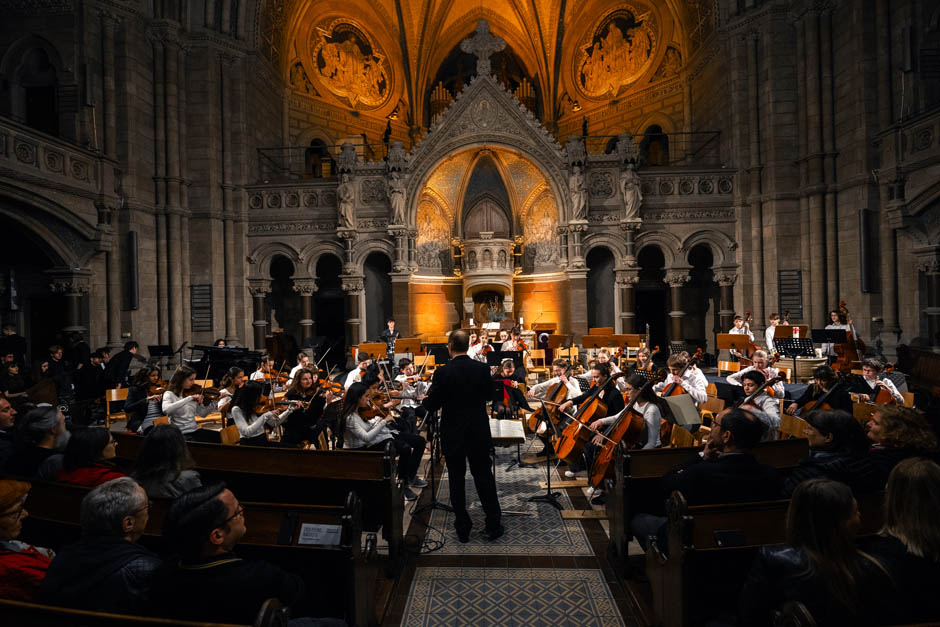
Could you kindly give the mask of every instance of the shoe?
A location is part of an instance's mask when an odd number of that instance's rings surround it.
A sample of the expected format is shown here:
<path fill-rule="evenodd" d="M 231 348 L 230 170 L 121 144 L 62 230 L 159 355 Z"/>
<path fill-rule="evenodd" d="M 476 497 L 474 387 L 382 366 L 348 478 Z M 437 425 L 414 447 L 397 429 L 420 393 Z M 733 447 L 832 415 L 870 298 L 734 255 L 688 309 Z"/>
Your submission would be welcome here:
<path fill-rule="evenodd" d="M 504 535 L 505 531 L 504 527 L 501 525 L 491 530 L 485 530 L 484 535 L 488 541 L 493 541 Z"/>
<path fill-rule="evenodd" d="M 594 495 L 594 494 L 596 490 L 594 487 L 588 487 L 586 491 L 587 495 L 590 496 Z"/>
<path fill-rule="evenodd" d="M 602 492 L 598 491 L 597 496 L 596 496 L 590 500 L 593 505 L 606 505 L 606 495 Z"/>
<path fill-rule="evenodd" d="M 413 501 L 418 498 L 417 494 L 408 487 L 403 488 L 403 496 L 406 501 Z"/>
<path fill-rule="evenodd" d="M 416 476 L 416 477 L 412 478 L 409 483 L 410 487 L 417 488 L 423 488 L 428 486 L 428 482 Z"/>
<path fill-rule="evenodd" d="M 567 478 L 572 479 L 576 477 L 576 473 L 574 471 L 570 470 L 566 470 L 563 475 Z"/>

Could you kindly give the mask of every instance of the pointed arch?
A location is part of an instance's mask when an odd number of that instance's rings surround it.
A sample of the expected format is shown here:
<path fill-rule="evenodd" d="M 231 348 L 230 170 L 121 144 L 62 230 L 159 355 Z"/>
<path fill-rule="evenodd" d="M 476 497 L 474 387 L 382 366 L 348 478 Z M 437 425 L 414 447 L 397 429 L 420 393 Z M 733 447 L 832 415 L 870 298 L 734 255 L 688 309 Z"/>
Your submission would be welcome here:
<path fill-rule="evenodd" d="M 658 246 L 663 254 L 666 263 L 665 268 L 676 267 L 676 254 L 682 252 L 682 241 L 675 235 L 666 231 L 648 231 L 639 233 L 636 239 L 636 246 L 637 256 L 644 247 L 653 244 Z M 681 261 L 685 263 L 684 257 Z"/>

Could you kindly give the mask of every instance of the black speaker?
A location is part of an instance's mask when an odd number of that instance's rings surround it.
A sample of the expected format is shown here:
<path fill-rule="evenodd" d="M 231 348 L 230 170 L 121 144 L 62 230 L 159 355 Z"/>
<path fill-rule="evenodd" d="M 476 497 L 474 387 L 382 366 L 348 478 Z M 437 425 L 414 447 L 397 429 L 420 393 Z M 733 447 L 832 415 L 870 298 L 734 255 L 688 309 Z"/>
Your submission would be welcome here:
<path fill-rule="evenodd" d="M 860 209 L 858 213 L 859 219 L 859 272 L 860 290 L 864 293 L 872 292 L 873 276 L 873 266 L 874 262 L 873 255 L 872 228 L 873 218 L 872 211 L 868 209 Z"/>
<path fill-rule="evenodd" d="M 126 265 L 127 287 L 126 291 L 127 299 L 127 309 L 132 310 L 138 310 L 140 306 L 139 281 L 138 246 L 138 236 L 135 230 L 127 233 L 126 249 L 125 254 Z"/>

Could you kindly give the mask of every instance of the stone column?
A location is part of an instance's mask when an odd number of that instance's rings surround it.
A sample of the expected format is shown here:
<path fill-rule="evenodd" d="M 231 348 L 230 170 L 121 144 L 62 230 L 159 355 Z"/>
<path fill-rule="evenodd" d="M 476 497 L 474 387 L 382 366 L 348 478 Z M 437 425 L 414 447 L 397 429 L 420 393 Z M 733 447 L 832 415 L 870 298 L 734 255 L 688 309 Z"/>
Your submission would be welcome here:
<path fill-rule="evenodd" d="M 567 267 L 569 258 L 568 243 L 568 226 L 557 226 L 557 233 L 559 237 L 560 257 L 563 267 Z"/>
<path fill-rule="evenodd" d="M 408 266 L 412 272 L 417 270 L 418 268 L 416 257 L 416 240 L 419 232 L 415 229 L 411 229 L 408 233 Z"/>
<path fill-rule="evenodd" d="M 101 11 L 99 15 L 101 20 L 102 44 L 102 77 L 104 97 L 104 113 L 103 117 L 104 143 L 104 151 L 110 158 L 116 158 L 116 107 L 114 58 L 115 60 L 114 38 L 115 26 L 119 20 L 115 15 L 106 11 Z"/>
<path fill-rule="evenodd" d="M 408 266 L 408 252 L 409 244 L 407 227 L 399 225 L 390 225 L 388 228 L 388 235 L 393 238 L 395 242 L 395 259 L 393 260 L 392 267 L 393 272 L 404 272 Z"/>
<path fill-rule="evenodd" d="M 923 262 L 919 266 L 919 270 L 925 273 L 927 281 L 927 302 L 924 310 L 927 320 L 927 332 L 929 345 L 933 347 L 940 346 L 940 257 L 936 256 Z"/>
<path fill-rule="evenodd" d="M 672 306 L 672 311 L 668 312 L 671 319 L 671 326 L 670 341 L 675 342 L 680 342 L 684 341 L 683 332 L 683 320 L 686 313 L 681 310 L 682 302 L 682 287 L 690 281 L 691 277 L 687 271 L 684 270 L 668 271 L 666 278 L 666 283 L 670 286 Z"/>
<path fill-rule="evenodd" d="M 581 221 L 571 221 L 568 226 L 569 238 L 569 244 L 571 248 L 569 264 L 569 267 L 576 269 L 585 268 L 585 262 L 582 249 L 582 234 L 587 232 L 588 228 L 588 222 L 585 220 Z"/>
<path fill-rule="evenodd" d="M 725 333 L 732 327 L 733 323 L 734 310 L 733 305 L 733 287 L 737 278 L 737 274 L 719 274 L 714 277 L 720 288 L 720 304 L 719 315 L 721 328 L 721 332 Z"/>
<path fill-rule="evenodd" d="M 257 351 L 263 351 L 265 347 L 266 328 L 269 324 L 266 319 L 264 298 L 271 290 L 269 280 L 265 279 L 253 279 L 249 281 L 249 291 L 253 299 L 253 312 L 254 348 Z"/>
<path fill-rule="evenodd" d="M 302 318 L 299 322 L 301 328 L 302 346 L 306 346 L 309 341 L 313 338 L 314 334 L 313 306 L 313 294 L 318 290 L 315 279 L 294 279 L 293 291 L 300 295 L 302 307 Z"/>
<path fill-rule="evenodd" d="M 617 274 L 616 285 L 620 288 L 621 310 L 620 314 L 621 324 L 621 332 L 624 334 L 631 334 L 636 333 L 635 326 L 635 287 L 639 280 L 638 272 L 625 272 Z"/>
<path fill-rule="evenodd" d="M 635 240 L 636 234 L 642 224 L 642 220 L 638 219 L 625 220 L 620 221 L 620 229 L 624 232 L 626 247 L 626 254 L 625 261 L 628 266 L 632 267 L 636 267 Z"/>
<path fill-rule="evenodd" d="M 410 303 L 410 293 L 409 289 L 411 272 L 407 270 L 403 272 L 392 272 L 390 276 L 392 284 L 392 315 L 396 321 L 396 329 L 398 329 L 403 337 L 409 337 L 412 333 Z"/>
<path fill-rule="evenodd" d="M 587 269 L 569 269 L 567 273 L 569 291 L 568 296 L 570 333 L 574 335 L 575 342 L 579 342 L 581 335 L 586 334 L 588 330 L 586 305 L 587 301 Z"/>
<path fill-rule="evenodd" d="M 66 325 L 62 330 L 66 332 L 74 332 L 85 334 L 88 330 L 82 323 L 82 314 L 84 297 L 90 292 L 90 284 L 91 270 L 76 268 L 54 268 L 46 272 L 50 279 L 49 288 L 53 293 L 64 295 L 66 303 Z"/>
<path fill-rule="evenodd" d="M 364 276 L 355 274 L 341 275 L 341 286 L 346 295 L 346 334 L 347 356 L 348 363 L 351 363 L 352 353 L 352 348 L 360 343 L 361 331 L 360 298 L 364 291 Z"/>
<path fill-rule="evenodd" d="M 107 227 L 111 232 L 111 248 L 107 252 L 107 301 L 108 321 L 107 346 L 113 349 L 122 346 L 121 329 L 121 278 L 119 254 L 119 240 L 114 228 Z"/>

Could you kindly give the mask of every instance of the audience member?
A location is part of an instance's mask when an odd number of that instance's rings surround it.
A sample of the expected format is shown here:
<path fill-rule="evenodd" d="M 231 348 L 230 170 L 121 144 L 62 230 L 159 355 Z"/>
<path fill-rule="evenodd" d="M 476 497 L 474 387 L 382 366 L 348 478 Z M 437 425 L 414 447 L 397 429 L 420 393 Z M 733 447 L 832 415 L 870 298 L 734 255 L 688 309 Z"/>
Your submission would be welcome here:
<path fill-rule="evenodd" d="M 54 382 L 59 399 L 69 399 L 73 396 L 72 389 L 72 383 L 71 370 L 70 366 L 63 358 L 64 351 L 60 345 L 53 345 L 48 348 L 49 357 L 45 364 L 43 376 L 50 378 Z"/>
<path fill-rule="evenodd" d="M 40 467 L 38 473 L 40 477 L 80 486 L 93 487 L 126 475 L 117 469 L 111 461 L 116 457 L 116 442 L 108 429 L 101 427 L 80 427 L 73 429 L 63 455 L 50 456 Z"/>
<path fill-rule="evenodd" d="M 0 392 L 2 396 L 14 403 L 22 403 L 28 396 L 27 390 L 29 386 L 26 378 L 21 374 L 22 368 L 19 363 L 12 360 L 6 363 L 0 364 Z M 12 354 L 6 356 L 12 358 Z"/>
<path fill-rule="evenodd" d="M 883 485 L 894 466 L 903 459 L 916 456 L 936 456 L 938 447 L 937 437 L 928 424 L 921 413 L 914 409 L 901 406 L 879 405 L 868 422 L 868 437 L 873 442 L 871 458 L 879 474 L 879 479 Z"/>
<path fill-rule="evenodd" d="M 43 603 L 94 611 L 135 614 L 146 612 L 151 578 L 161 562 L 157 555 L 136 542 L 144 533 L 149 517 L 149 503 L 145 491 L 130 477 L 122 477 L 100 485 L 86 495 L 81 504 L 80 517 L 82 536 L 80 540 L 58 552 L 50 565 L 38 595 Z"/>
<path fill-rule="evenodd" d="M 9 459 L 12 455 L 14 451 L 14 426 L 17 413 L 8 400 L 4 398 L 0 397 L 0 472 L 6 467 Z"/>
<path fill-rule="evenodd" d="M 860 522 L 859 509 L 849 486 L 827 479 L 815 478 L 800 484 L 794 491 L 787 514 L 787 544 L 782 546 L 765 546 L 760 549 L 740 595 L 739 606 L 739 624 L 756 627 L 773 625 L 772 614 L 788 601 L 799 601 L 807 607 L 818 625 L 860 625 L 893 624 L 896 608 L 892 605 L 893 583 L 885 568 L 873 557 L 857 549 L 854 541 Z"/>
<path fill-rule="evenodd" d="M 163 498 L 174 498 L 192 489 L 202 486 L 198 472 L 193 469 L 194 464 L 189 452 L 185 439 L 177 427 L 170 425 L 158 425 L 152 429 L 146 437 L 137 456 L 135 469 L 132 475 L 152 499 Z"/>
<path fill-rule="evenodd" d="M 27 342 L 25 338 L 17 334 L 15 324 L 9 323 L 2 326 L 2 336 L 0 336 L 0 353 L 6 354 L 10 353 L 14 355 L 14 360 L 21 365 L 25 365 L 25 358 L 27 350 Z"/>
<path fill-rule="evenodd" d="M 865 549 L 885 564 L 896 583 L 900 596 L 895 606 L 897 614 L 893 619 L 895 623 L 935 623 L 940 620 L 940 597 L 936 593 L 936 585 L 940 578 L 940 467 L 935 462 L 922 458 L 909 458 L 898 463 L 890 474 L 885 494 L 884 511 L 884 525 L 879 536 L 865 544 Z"/>
<path fill-rule="evenodd" d="M 785 474 L 784 495 L 789 497 L 798 484 L 805 480 L 816 477 L 823 477 L 842 482 L 850 486 L 855 494 L 863 494 L 881 490 L 884 486 L 869 454 L 870 443 L 863 428 L 853 416 L 840 410 L 810 412 L 806 417 L 807 425 L 804 430 L 810 449 L 810 457 Z"/>
<path fill-rule="evenodd" d="M 101 401 L 104 396 L 106 388 L 104 372 L 99 368 L 102 361 L 102 355 L 96 352 L 91 354 L 87 361 L 83 363 L 81 367 L 76 370 L 74 375 L 75 383 L 75 399 L 80 402 L 73 406 L 73 424 L 91 424 L 96 413 L 101 417 Z"/>
<path fill-rule="evenodd" d="M 65 449 L 70 436 L 65 424 L 65 417 L 57 408 L 47 405 L 42 405 L 30 410 L 19 420 L 17 425 L 14 451 L 8 462 L 7 469 L 8 474 L 24 477 L 32 477 L 36 475 L 40 466 L 48 457 Z"/>
<path fill-rule="evenodd" d="M 52 550 L 34 546 L 17 540 L 22 529 L 22 522 L 28 515 L 25 506 L 25 500 L 31 487 L 31 483 L 11 480 L 0 480 L 0 598 L 30 602 L 35 601 L 39 587 L 55 554 Z"/>
<path fill-rule="evenodd" d="M 175 618 L 244 624 L 253 624 L 257 613 L 266 599 L 277 598 L 291 610 L 292 617 L 310 615 L 312 609 L 304 582 L 300 577 L 265 562 L 239 559 L 233 550 L 247 530 L 244 511 L 233 493 L 221 483 L 190 490 L 176 499 L 164 519 L 163 536 L 179 557 L 165 561 L 154 580 L 153 599 L 173 600 L 167 603 L 155 603 L 159 612 Z M 345 624 L 341 621 L 323 620 L 310 623 L 324 626 Z"/>

